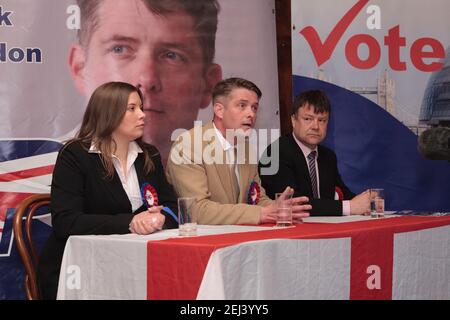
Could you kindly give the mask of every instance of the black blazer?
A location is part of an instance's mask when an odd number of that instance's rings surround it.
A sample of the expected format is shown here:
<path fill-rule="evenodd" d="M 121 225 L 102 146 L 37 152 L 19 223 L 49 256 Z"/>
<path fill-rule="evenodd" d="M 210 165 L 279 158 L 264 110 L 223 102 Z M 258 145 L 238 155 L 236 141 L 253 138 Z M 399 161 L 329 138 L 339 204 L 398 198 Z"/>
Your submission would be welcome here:
<path fill-rule="evenodd" d="M 62 148 L 58 155 L 53 174 L 51 192 L 52 232 L 42 251 L 38 268 L 38 279 L 42 297 L 46 299 L 56 299 L 60 267 L 66 242 L 70 235 L 93 235 L 124 234 L 129 233 L 129 224 L 135 214 L 146 210 L 145 204 L 133 213 L 131 205 L 119 177 L 116 173 L 111 181 L 104 179 L 106 172 L 97 153 L 88 153 L 89 146 L 82 146 L 80 142 L 73 142 Z M 151 157 L 156 169 L 146 175 L 144 168 L 144 155 L 140 152 L 135 162 L 135 166 L 140 186 L 146 181 L 154 187 L 158 195 L 158 204 L 168 206 L 176 215 L 177 211 L 176 197 L 172 188 L 167 182 L 159 153 L 155 146 L 145 145 L 145 149 Z M 168 214 L 162 211 L 166 218 L 163 228 L 177 228 L 177 222 Z"/>
<path fill-rule="evenodd" d="M 333 151 L 323 146 L 318 145 L 318 158 L 317 158 L 319 174 L 320 199 L 313 199 L 312 187 L 307 163 L 302 151 L 291 134 L 281 137 L 273 143 L 279 145 L 279 169 L 275 175 L 267 175 L 261 174 L 261 168 L 271 166 L 270 158 L 272 151 L 273 145 L 269 146 L 264 153 L 259 164 L 259 171 L 262 183 L 269 197 L 274 198 L 275 193 L 282 192 L 288 185 L 294 189 L 294 196 L 308 196 L 312 205 L 311 216 L 331 216 L 342 215 L 342 201 L 334 200 L 335 194 L 335 187 L 340 187 L 344 195 L 344 200 L 352 199 L 355 195 L 343 182 L 338 171 L 336 155 Z"/>

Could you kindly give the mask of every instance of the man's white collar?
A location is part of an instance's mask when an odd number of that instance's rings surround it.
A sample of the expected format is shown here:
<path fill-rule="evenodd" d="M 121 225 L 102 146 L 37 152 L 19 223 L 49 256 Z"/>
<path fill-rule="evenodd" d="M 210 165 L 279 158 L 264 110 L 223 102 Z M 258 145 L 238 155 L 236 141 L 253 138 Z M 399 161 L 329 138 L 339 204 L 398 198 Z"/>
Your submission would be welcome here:
<path fill-rule="evenodd" d="M 224 151 L 228 151 L 230 149 L 234 147 L 230 142 L 225 139 L 222 134 L 217 128 L 213 121 L 213 125 L 217 138 L 218 136 L 219 143 L 221 144 L 222 148 Z"/>
<path fill-rule="evenodd" d="M 313 151 L 318 151 L 318 147 L 316 145 L 314 149 L 312 149 L 307 146 L 299 140 L 297 138 L 293 132 L 292 131 L 292 135 L 294 139 L 298 145 L 301 149 L 305 157 L 305 158 Z"/>

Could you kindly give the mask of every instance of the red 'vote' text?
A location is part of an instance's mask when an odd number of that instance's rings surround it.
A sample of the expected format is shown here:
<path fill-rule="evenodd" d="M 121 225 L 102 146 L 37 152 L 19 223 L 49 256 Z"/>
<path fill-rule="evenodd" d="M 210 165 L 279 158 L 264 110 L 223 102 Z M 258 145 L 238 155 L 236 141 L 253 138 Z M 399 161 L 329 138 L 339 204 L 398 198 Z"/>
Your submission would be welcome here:
<path fill-rule="evenodd" d="M 318 66 L 329 60 L 339 41 L 352 22 L 369 0 L 359 0 L 338 22 L 323 43 L 315 29 L 311 26 L 304 27 L 300 32 L 309 44 Z M 345 55 L 348 62 L 357 69 L 369 69 L 374 67 L 379 63 L 381 56 L 381 46 L 375 38 L 367 34 L 356 34 L 349 38 L 345 46 Z M 410 47 L 410 58 L 413 65 L 419 70 L 425 72 L 433 72 L 442 68 L 443 63 L 437 60 L 445 58 L 445 50 L 441 42 L 433 38 L 426 37 L 415 40 Z M 389 29 L 387 34 L 384 38 L 384 44 L 388 50 L 388 59 L 390 68 L 396 71 L 403 71 L 407 70 L 407 63 L 401 60 L 400 56 L 401 48 L 406 47 L 407 43 L 406 37 L 402 37 L 400 33 L 400 26 L 398 25 Z M 368 56 L 362 59 L 358 53 L 358 50 L 361 45 L 365 45 L 368 49 Z"/>

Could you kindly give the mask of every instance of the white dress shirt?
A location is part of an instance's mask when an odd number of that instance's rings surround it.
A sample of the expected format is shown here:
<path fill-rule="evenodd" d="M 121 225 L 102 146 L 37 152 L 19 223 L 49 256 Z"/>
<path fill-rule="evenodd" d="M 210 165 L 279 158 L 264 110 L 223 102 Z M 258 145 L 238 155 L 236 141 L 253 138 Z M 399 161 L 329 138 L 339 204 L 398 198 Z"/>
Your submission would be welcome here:
<path fill-rule="evenodd" d="M 236 156 L 236 146 L 232 145 L 229 141 L 225 139 L 220 131 L 218 130 L 213 121 L 213 126 L 217 137 L 219 142 L 226 154 L 226 159 L 230 159 L 230 166 L 233 166 L 233 161 L 235 162 L 237 161 Z M 237 178 L 238 183 L 238 187 L 240 183 L 239 174 L 239 167 L 237 164 L 235 167 L 235 174 Z"/>
<path fill-rule="evenodd" d="M 294 133 L 292 133 L 294 139 L 302 151 L 303 155 L 304 155 L 306 163 L 308 164 L 308 156 L 312 151 L 316 151 L 315 164 L 317 181 L 317 185 L 318 191 L 317 189 L 319 200 L 320 198 L 320 184 L 318 164 L 317 160 L 319 156 L 317 145 L 314 149 L 311 149 L 307 146 L 297 139 Z M 350 201 L 346 200 L 342 200 L 342 211 L 343 215 L 350 215 Z M 337 200 L 337 196 L 335 196 L 336 201 Z"/>
<path fill-rule="evenodd" d="M 139 145 L 134 141 L 130 142 L 128 148 L 127 163 L 126 174 L 123 170 L 123 168 L 119 159 L 116 155 L 112 154 L 112 160 L 115 170 L 119 177 L 123 187 L 127 195 L 132 207 L 132 212 L 133 212 L 142 206 L 143 202 L 141 195 L 137 174 L 134 163 L 137 158 L 138 154 L 143 152 Z M 102 153 L 92 143 L 88 153 Z"/>

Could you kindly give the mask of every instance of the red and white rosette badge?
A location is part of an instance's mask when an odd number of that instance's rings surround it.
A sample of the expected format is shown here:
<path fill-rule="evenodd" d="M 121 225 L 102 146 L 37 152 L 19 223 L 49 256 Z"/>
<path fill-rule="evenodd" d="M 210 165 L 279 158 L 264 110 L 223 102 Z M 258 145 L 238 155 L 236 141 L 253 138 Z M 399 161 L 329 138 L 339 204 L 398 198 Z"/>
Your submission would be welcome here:
<path fill-rule="evenodd" d="M 344 195 L 342 189 L 340 187 L 336 186 L 335 189 L 335 198 L 338 198 L 336 199 L 334 200 L 344 200 Z"/>
<path fill-rule="evenodd" d="M 259 202 L 261 190 L 259 184 L 255 181 L 253 181 L 250 185 L 248 195 L 248 204 L 255 205 Z"/>
<path fill-rule="evenodd" d="M 141 187 L 141 193 L 142 199 L 145 204 L 147 208 L 150 208 L 158 205 L 158 196 L 156 191 L 153 186 L 152 186 L 148 183 L 144 183 Z"/>

